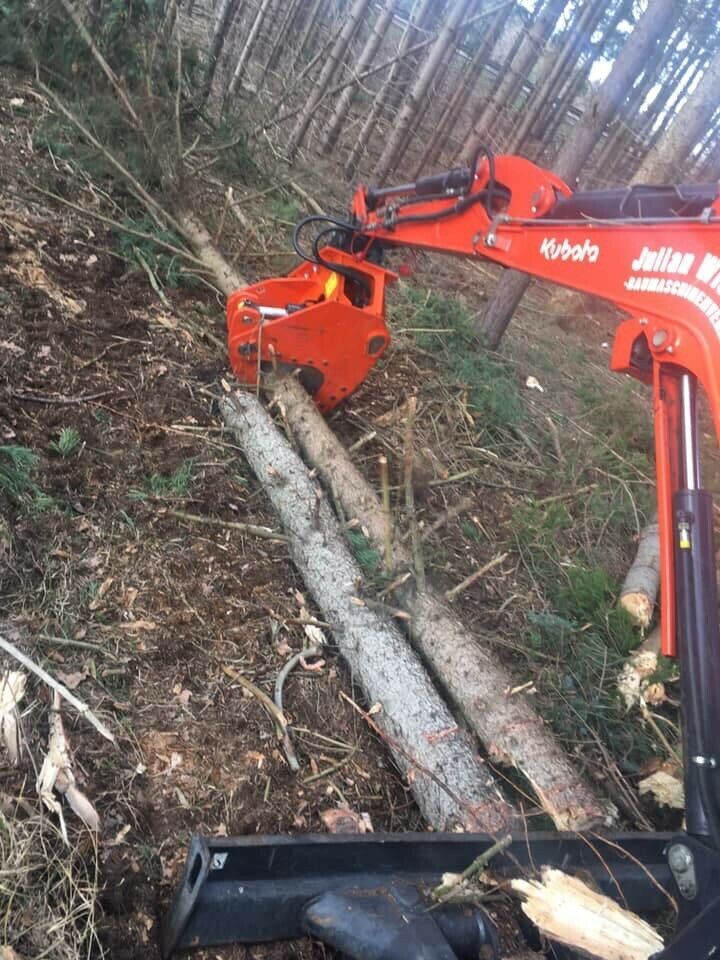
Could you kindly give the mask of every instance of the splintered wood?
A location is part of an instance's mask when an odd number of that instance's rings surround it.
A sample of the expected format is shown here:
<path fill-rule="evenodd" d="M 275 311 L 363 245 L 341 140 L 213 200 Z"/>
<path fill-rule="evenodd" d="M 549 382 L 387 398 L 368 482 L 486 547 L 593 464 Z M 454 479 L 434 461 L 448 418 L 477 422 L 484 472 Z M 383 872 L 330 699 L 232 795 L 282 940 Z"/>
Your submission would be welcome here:
<path fill-rule="evenodd" d="M 631 912 L 620 907 L 612 900 L 594 891 L 580 880 L 555 869 L 545 867 L 542 871 L 542 881 L 518 879 L 511 881 L 511 887 L 524 898 L 523 911 L 545 936 L 581 951 L 598 960 L 646 960 L 663 948 L 663 941 L 651 926 Z"/>

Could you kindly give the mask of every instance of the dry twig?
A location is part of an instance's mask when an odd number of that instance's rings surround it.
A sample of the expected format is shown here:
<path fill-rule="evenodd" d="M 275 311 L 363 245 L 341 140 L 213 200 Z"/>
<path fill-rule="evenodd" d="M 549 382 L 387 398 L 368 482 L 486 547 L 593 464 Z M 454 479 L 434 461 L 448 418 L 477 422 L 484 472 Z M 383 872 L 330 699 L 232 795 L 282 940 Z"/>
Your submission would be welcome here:
<path fill-rule="evenodd" d="M 306 657 L 319 657 L 322 653 L 321 647 L 310 646 L 292 656 L 278 674 L 275 685 L 274 694 L 274 701 L 280 713 L 284 718 L 283 703 L 283 690 L 284 684 L 291 671 Z M 293 772 L 299 772 L 300 766 L 293 745 L 289 728 L 286 723 L 283 735 L 283 746 L 288 763 Z"/>
<path fill-rule="evenodd" d="M 414 459 L 414 428 L 417 409 L 417 396 L 411 396 L 407 404 L 407 416 L 404 446 L 404 476 L 405 500 L 410 532 L 411 545 L 417 588 L 420 593 L 425 591 L 425 569 L 415 507 L 413 479 Z"/>
<path fill-rule="evenodd" d="M 445 592 L 445 599 L 452 600 L 462 592 L 484 576 L 491 570 L 503 562 L 507 557 L 507 553 L 498 554 L 498 555 L 471 574 L 455 587 Z"/>
<path fill-rule="evenodd" d="M 283 542 L 287 542 L 288 536 L 275 532 L 271 528 L 234 521 L 227 521 L 213 517 L 187 513 L 183 511 L 168 509 L 166 513 L 179 519 L 194 523 L 220 527 L 238 531 L 238 532 L 264 539 Z"/>
<path fill-rule="evenodd" d="M 96 728 L 100 734 L 114 744 L 115 738 L 111 731 L 94 715 L 89 706 L 78 698 L 63 685 L 23 653 L 12 643 L 0 634 L 0 648 L 11 656 L 55 691 L 72 706 L 82 716 Z"/>

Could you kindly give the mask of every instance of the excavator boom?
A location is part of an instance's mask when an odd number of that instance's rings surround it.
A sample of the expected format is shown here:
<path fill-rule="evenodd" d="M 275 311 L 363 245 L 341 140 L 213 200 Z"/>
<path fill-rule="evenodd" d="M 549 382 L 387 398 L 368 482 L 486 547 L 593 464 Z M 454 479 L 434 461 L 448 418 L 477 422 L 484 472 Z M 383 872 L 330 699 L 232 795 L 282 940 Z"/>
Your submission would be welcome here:
<path fill-rule="evenodd" d="M 720 670 L 720 635 L 711 496 L 702 486 L 697 423 L 697 389 L 704 389 L 716 432 L 720 437 L 720 198 L 717 184 L 644 186 L 603 191 L 575 192 L 557 176 L 518 156 L 498 156 L 481 147 L 467 166 L 392 187 L 356 189 L 348 219 L 310 216 L 297 226 L 293 242 L 302 262 L 287 276 L 264 281 L 234 293 L 227 304 L 230 365 L 243 383 L 255 385 L 265 369 L 297 370 L 322 412 L 334 408 L 363 382 L 390 342 L 385 320 L 385 292 L 397 276 L 379 263 L 387 248 L 416 248 L 487 260 L 563 286 L 602 297 L 626 313 L 615 334 L 610 366 L 653 387 L 661 576 L 663 654 L 680 657 L 686 831 L 671 839 L 649 834 L 644 852 L 627 863 L 627 837 L 613 840 L 612 879 L 622 870 L 648 909 L 658 875 L 670 884 L 680 906 L 677 937 L 656 960 L 720 956 Z M 411 955 L 436 960 L 478 955 L 479 948 L 497 956 L 493 930 L 482 911 L 462 920 L 439 913 L 430 917 L 421 889 L 442 863 L 470 862 L 472 852 L 489 838 L 467 837 L 452 844 L 440 834 L 437 845 L 410 838 L 390 856 L 391 840 L 353 847 L 352 863 L 335 842 L 309 844 L 323 856 L 304 855 L 306 840 L 229 842 L 216 849 L 200 838 L 195 843 L 167 925 L 166 954 L 176 947 L 313 933 L 358 960 L 400 960 Z M 559 835 L 543 855 L 543 863 L 582 857 L 582 847 Z M 276 864 L 296 895 L 283 913 Z M 309 250 L 302 246 L 304 232 L 319 225 Z"/>

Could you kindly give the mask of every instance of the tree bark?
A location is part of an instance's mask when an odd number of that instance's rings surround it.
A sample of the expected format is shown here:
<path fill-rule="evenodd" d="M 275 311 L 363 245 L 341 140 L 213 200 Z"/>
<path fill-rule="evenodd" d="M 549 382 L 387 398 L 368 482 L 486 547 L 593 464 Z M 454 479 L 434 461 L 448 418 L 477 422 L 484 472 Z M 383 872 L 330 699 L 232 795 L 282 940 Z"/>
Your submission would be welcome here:
<path fill-rule="evenodd" d="M 261 403 L 249 392 L 223 402 L 223 414 L 281 518 L 290 537 L 289 550 L 329 623 L 338 625 L 333 634 L 354 678 L 359 682 L 369 702 L 381 702 L 383 711 L 373 719 L 387 736 L 388 746 L 399 768 L 408 774 L 414 796 L 426 820 L 437 829 L 448 829 L 454 824 L 472 831 L 505 833 L 512 825 L 516 814 L 501 794 L 486 766 L 480 761 L 469 737 L 460 730 L 417 658 L 397 629 L 369 608 L 357 604 L 357 592 L 363 575 L 349 552 L 338 523 L 301 461 L 278 431 Z M 205 227 L 192 215 L 182 211 L 177 214 L 199 258 L 212 270 L 219 287 L 227 296 L 246 282 L 235 272 L 216 249 Z M 328 430 L 318 411 L 307 398 L 316 424 Z"/>
<path fill-rule="evenodd" d="M 235 271 L 220 253 L 215 246 L 212 238 L 204 226 L 195 215 L 186 211 L 178 211 L 176 216 L 185 237 L 194 249 L 197 255 L 212 273 L 221 292 L 227 296 L 236 290 L 246 285 L 246 281 Z"/>
<path fill-rule="evenodd" d="M 466 3 L 457 0 L 451 4 L 444 23 L 419 72 L 392 127 L 391 132 L 374 170 L 374 180 L 381 185 L 390 171 L 397 164 L 400 148 L 417 114 L 418 109 L 443 60 L 453 48 L 456 31 L 463 19 Z"/>
<path fill-rule="evenodd" d="M 635 174 L 634 183 L 671 183 L 682 182 L 685 163 L 692 149 L 703 137 L 717 108 L 717 98 L 720 87 L 720 50 L 712 58 L 695 89 L 670 124 L 663 132 L 655 149 L 649 153 Z"/>
<path fill-rule="evenodd" d="M 357 600 L 362 573 L 348 549 L 336 518 L 296 453 L 275 429 L 270 416 L 252 394 L 240 394 L 221 403 L 222 414 L 278 514 L 289 537 L 289 553 L 327 621 L 333 623 L 333 635 L 353 677 L 371 704 L 380 703 L 382 708 L 374 720 L 384 735 L 396 763 L 408 778 L 415 800 L 428 823 L 440 831 L 455 827 L 492 833 L 506 832 L 513 819 L 510 806 L 504 801 L 490 774 L 474 752 L 469 736 L 458 728 L 454 718 L 433 687 L 420 662 L 396 627 Z"/>
<path fill-rule="evenodd" d="M 408 45 L 413 47 L 420 40 L 423 34 L 428 35 L 442 16 L 448 0 L 432 0 L 429 4 L 421 0 L 413 3 L 413 8 L 409 18 L 403 38 L 407 37 Z M 391 116 L 395 115 L 401 105 L 414 76 L 417 72 L 420 59 L 415 53 L 411 53 L 400 62 L 394 72 L 393 81 L 388 91 L 386 112 Z"/>
<path fill-rule="evenodd" d="M 238 8 L 240 0 L 221 0 L 216 17 L 208 57 L 208 65 L 203 90 L 203 100 L 207 101 L 210 95 L 219 60 L 222 52 L 230 23 Z"/>
<path fill-rule="evenodd" d="M 468 64 L 449 103 L 443 108 L 439 123 L 431 137 L 416 169 L 416 178 L 422 175 L 441 155 L 449 133 L 453 130 L 457 121 L 481 76 L 484 66 L 491 57 L 497 40 L 508 18 L 514 9 L 510 4 L 500 8 L 492 19 L 487 34 L 479 45 L 472 59 Z"/>
<path fill-rule="evenodd" d="M 294 73 L 299 59 L 302 57 L 308 39 L 315 30 L 319 16 L 324 0 L 312 0 L 312 5 L 307 13 L 303 30 L 291 68 L 291 72 Z"/>
<path fill-rule="evenodd" d="M 364 72 L 371 64 L 392 20 L 397 0 L 387 0 L 374 23 L 356 65 L 352 69 L 356 77 Z M 328 153 L 334 147 L 342 127 L 346 120 L 348 111 L 355 98 L 359 84 L 357 79 L 344 89 L 338 100 L 324 136 L 321 147 L 321 152 Z"/>
<path fill-rule="evenodd" d="M 273 0 L 261 0 L 251 27 L 242 50 L 238 59 L 227 89 L 225 97 L 226 103 L 234 95 L 240 83 L 256 40 L 262 27 L 263 22 Z"/>
<path fill-rule="evenodd" d="M 518 768 L 531 783 L 544 810 L 550 815 L 558 829 L 580 830 L 606 817 L 607 811 L 588 786 L 579 780 L 571 762 L 524 697 L 507 697 L 504 692 L 513 682 L 492 653 L 483 648 L 455 614 L 430 590 L 418 595 L 409 588 L 395 594 L 412 616 L 407 626 L 415 646 L 494 760 Z M 371 540 L 382 551 L 386 533 L 386 517 L 378 497 L 349 458 L 343 446 L 318 413 L 309 396 L 294 378 L 286 377 L 271 381 L 271 392 L 282 407 L 294 437 L 310 463 L 317 468 L 336 501 L 340 503 L 347 517 L 358 519 Z M 392 547 L 395 562 L 412 570 L 412 561 L 405 547 L 397 540 Z"/>
<path fill-rule="evenodd" d="M 552 95 L 558 80 L 571 69 L 576 57 L 578 38 L 585 36 L 602 14 L 606 0 L 597 0 L 580 7 L 577 22 L 570 26 L 567 37 L 556 57 L 552 59 L 549 71 L 536 88 L 524 109 L 524 118 L 512 137 L 508 148 L 509 152 L 516 152 L 523 147 L 533 127 Z"/>
<path fill-rule="evenodd" d="M 360 21 L 370 4 L 370 0 L 354 0 L 325 62 L 313 91 L 308 100 L 307 108 L 301 113 L 290 135 L 286 149 L 286 153 L 289 159 L 293 158 L 304 139 L 311 122 L 315 107 L 322 98 L 337 68 L 345 54 Z"/>
<path fill-rule="evenodd" d="M 655 54 L 650 60 L 631 89 L 623 116 L 619 116 L 609 128 L 605 143 L 598 152 L 593 173 L 593 181 L 599 181 L 604 185 L 612 182 L 612 166 L 622 152 L 617 148 L 630 130 L 633 137 L 639 136 L 637 129 L 639 112 L 654 85 L 663 82 L 662 75 L 665 71 L 661 68 L 667 57 L 667 47 L 674 49 L 681 31 L 672 27 L 659 40 Z M 629 126 L 626 118 L 633 118 L 633 127 Z"/>
<path fill-rule="evenodd" d="M 268 73 L 274 65 L 278 55 L 285 44 L 286 37 L 290 34 L 296 20 L 298 9 L 303 0 L 289 0 L 282 22 L 277 30 L 269 53 L 263 67 L 260 82 L 262 86 Z"/>
<path fill-rule="evenodd" d="M 675 12 L 673 0 L 650 0 L 647 8 L 622 48 L 610 73 L 590 101 L 583 114 L 557 156 L 552 168 L 572 187 L 611 117 L 620 107 L 634 78 L 652 53 L 658 38 Z M 504 273 L 484 311 L 477 316 L 475 327 L 478 337 L 490 347 L 496 349 L 530 281 L 530 277 L 516 270 L 509 270 Z"/>
<path fill-rule="evenodd" d="M 402 61 L 398 59 L 393 65 L 388 76 L 373 99 L 357 138 L 344 165 L 344 173 L 347 179 L 351 179 L 354 175 L 360 158 L 366 150 L 368 142 L 376 128 L 378 119 L 384 109 L 392 89 L 395 78 Z M 434 0 L 417 0 L 399 44 L 398 53 L 399 58 L 403 57 L 411 47 L 414 35 L 413 21 L 421 22 L 427 9 Z"/>
<path fill-rule="evenodd" d="M 552 143 L 555 136 L 565 120 L 577 97 L 588 82 L 588 78 L 596 56 L 594 51 L 582 65 L 577 64 L 573 78 L 567 85 L 560 99 L 554 103 L 545 118 L 534 130 L 534 135 L 543 147 Z"/>
<path fill-rule="evenodd" d="M 659 529 L 656 521 L 647 525 L 640 534 L 636 556 L 624 580 L 620 593 L 619 604 L 630 616 L 635 624 L 646 629 L 651 622 L 660 583 L 659 556 Z"/>
<path fill-rule="evenodd" d="M 551 0 L 535 19 L 529 31 L 524 35 L 521 45 L 511 63 L 503 64 L 503 78 L 494 95 L 486 104 L 466 137 L 463 147 L 463 154 L 470 156 L 491 130 L 495 118 L 501 116 L 504 110 L 511 110 L 519 89 L 552 32 L 567 4 L 566 0 Z"/>

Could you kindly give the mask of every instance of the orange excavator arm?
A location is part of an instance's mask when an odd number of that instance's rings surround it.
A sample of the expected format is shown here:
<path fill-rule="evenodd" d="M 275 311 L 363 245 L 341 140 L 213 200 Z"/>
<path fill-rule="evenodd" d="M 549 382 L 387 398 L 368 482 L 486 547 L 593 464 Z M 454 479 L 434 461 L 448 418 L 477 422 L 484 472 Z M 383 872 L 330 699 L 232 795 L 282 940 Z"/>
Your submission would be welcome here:
<path fill-rule="evenodd" d="M 707 395 L 716 429 L 720 437 L 720 206 L 717 185 L 639 187 L 574 193 L 560 178 L 519 156 L 497 156 L 482 147 L 469 165 L 406 184 L 374 190 L 360 185 L 353 196 L 349 220 L 310 216 L 296 229 L 295 246 L 304 261 L 289 274 L 236 292 L 228 301 L 229 350 L 232 367 L 244 383 L 255 383 L 263 365 L 298 370 L 321 410 L 331 409 L 359 387 L 390 341 L 385 321 L 385 289 L 397 276 L 378 263 L 378 253 L 388 247 L 408 247 L 488 260 L 610 301 L 628 314 L 616 332 L 610 367 L 653 385 L 656 432 L 657 479 L 663 592 L 663 653 L 676 654 L 675 605 L 675 549 L 674 494 L 692 479 L 697 443 L 694 428 L 695 384 L 701 384 Z M 315 222 L 324 224 L 309 252 L 300 247 L 300 232 Z"/>

